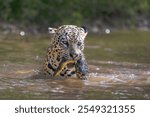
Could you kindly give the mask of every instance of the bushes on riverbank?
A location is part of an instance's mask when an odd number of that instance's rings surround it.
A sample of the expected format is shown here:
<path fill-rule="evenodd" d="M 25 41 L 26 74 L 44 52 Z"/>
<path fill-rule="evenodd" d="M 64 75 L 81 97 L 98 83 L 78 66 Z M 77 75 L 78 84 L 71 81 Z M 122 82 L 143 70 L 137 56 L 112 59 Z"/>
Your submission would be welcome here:
<path fill-rule="evenodd" d="M 114 27 L 126 26 L 129 27 L 141 25 L 146 25 L 149 27 L 150 23 L 148 19 L 150 16 L 149 14 L 150 10 L 150 1 L 148 0 L 5 0 L 1 0 L 0 3 L 0 21 L 3 22 L 15 23 L 23 25 L 49 26 L 47 25 L 49 25 L 53 26 L 63 24 L 73 24 L 80 25 L 85 24 L 85 25 L 89 24 L 91 25 L 95 24 L 100 26 L 107 25 Z M 138 22 L 142 22 L 143 23 L 138 23 Z"/>

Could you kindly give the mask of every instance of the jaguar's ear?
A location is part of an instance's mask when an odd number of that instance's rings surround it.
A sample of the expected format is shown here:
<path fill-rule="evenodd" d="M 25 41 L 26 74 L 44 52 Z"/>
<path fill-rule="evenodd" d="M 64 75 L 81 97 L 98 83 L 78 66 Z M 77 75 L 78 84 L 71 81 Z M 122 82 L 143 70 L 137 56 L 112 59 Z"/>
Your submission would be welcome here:
<path fill-rule="evenodd" d="M 48 31 L 51 35 L 52 34 L 56 33 L 57 29 L 56 28 L 48 27 Z"/>
<path fill-rule="evenodd" d="M 81 26 L 81 28 L 85 31 L 83 32 L 88 33 L 87 28 L 85 26 Z"/>

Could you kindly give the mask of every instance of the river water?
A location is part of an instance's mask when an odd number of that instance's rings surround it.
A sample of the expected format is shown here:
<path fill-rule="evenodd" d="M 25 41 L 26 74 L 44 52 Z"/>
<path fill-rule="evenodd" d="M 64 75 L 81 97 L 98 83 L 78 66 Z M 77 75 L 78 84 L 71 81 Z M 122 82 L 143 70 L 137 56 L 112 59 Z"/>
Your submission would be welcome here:
<path fill-rule="evenodd" d="M 87 55 L 87 59 L 90 71 L 89 75 L 87 80 L 82 80 L 75 78 L 67 78 L 69 79 L 61 78 L 53 78 L 45 77 L 41 72 L 42 64 L 45 52 L 44 50 L 47 48 L 47 42 L 50 40 L 43 40 L 39 39 L 24 41 L 18 39 L 10 40 L 3 40 L 3 38 L 0 42 L 0 74 L 0 99 L 150 99 L 150 64 L 146 62 L 146 63 L 142 62 L 126 61 L 125 60 L 121 61 L 105 58 L 107 59 L 101 59 L 98 54 L 94 55 L 97 57 L 88 57 L 94 53 L 87 53 L 96 50 L 98 51 L 102 46 L 95 45 L 91 46 L 89 41 L 85 49 L 90 50 L 85 52 L 89 55 Z M 113 47 L 111 49 L 105 48 L 103 49 L 107 52 L 111 51 L 110 54 L 114 50 Z"/>

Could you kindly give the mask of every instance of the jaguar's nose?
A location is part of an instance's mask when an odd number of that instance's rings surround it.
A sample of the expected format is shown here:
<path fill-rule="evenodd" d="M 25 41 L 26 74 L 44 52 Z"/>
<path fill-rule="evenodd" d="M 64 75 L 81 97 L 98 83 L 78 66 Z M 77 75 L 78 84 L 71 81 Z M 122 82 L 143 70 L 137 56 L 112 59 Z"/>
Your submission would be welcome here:
<path fill-rule="evenodd" d="M 79 56 L 78 55 L 77 53 L 70 53 L 70 57 L 73 57 L 71 58 L 75 59 Z"/>

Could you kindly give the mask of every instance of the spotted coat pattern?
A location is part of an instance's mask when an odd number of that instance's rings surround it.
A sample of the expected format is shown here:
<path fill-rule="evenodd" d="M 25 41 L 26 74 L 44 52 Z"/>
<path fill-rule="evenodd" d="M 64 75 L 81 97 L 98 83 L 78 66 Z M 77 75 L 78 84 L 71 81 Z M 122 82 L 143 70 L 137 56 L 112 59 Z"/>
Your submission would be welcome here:
<path fill-rule="evenodd" d="M 87 63 L 84 56 L 83 52 L 84 48 L 84 40 L 87 34 L 87 31 L 85 27 L 78 27 L 74 25 L 63 25 L 56 29 L 57 28 L 49 28 L 49 32 L 52 36 L 52 39 L 49 47 L 48 47 L 44 65 L 44 71 L 45 73 L 51 75 L 49 76 L 53 76 L 55 72 L 58 68 L 61 63 L 65 60 L 72 60 L 77 61 L 73 64 L 70 64 L 64 67 L 60 74 L 60 76 L 64 76 L 67 77 L 71 76 L 75 74 L 80 78 L 85 78 L 86 75 L 88 71 Z"/>

